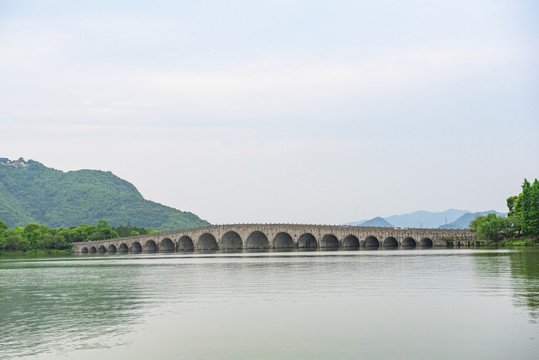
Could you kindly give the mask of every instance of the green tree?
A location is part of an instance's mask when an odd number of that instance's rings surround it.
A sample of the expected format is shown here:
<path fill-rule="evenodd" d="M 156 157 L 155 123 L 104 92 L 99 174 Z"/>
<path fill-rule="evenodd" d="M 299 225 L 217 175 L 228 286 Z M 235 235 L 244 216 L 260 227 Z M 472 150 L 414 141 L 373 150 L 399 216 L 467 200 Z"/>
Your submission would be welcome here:
<path fill-rule="evenodd" d="M 539 236 L 539 182 L 536 178 L 532 184 L 525 178 L 522 187 L 522 193 L 518 195 L 517 201 L 508 200 L 508 205 L 515 203 L 514 204 L 512 213 L 521 218 L 522 235 L 528 235 Z"/>
<path fill-rule="evenodd" d="M 517 210 L 520 214 L 522 222 L 522 231 L 524 235 L 528 235 L 530 232 L 530 223 L 529 223 L 531 203 L 531 186 L 530 182 L 525 178 L 522 187 L 522 193 L 520 194 L 519 205 L 519 209 Z"/>
<path fill-rule="evenodd" d="M 4 222 L 0 221 L 0 235 L 9 228 L 7 226 Z"/>
<path fill-rule="evenodd" d="M 106 220 L 102 219 L 100 219 L 96 227 L 101 234 L 103 239 L 108 239 L 117 238 L 119 237 L 118 233 L 113 230 L 109 225 Z"/>
<path fill-rule="evenodd" d="M 516 227 L 513 218 L 508 218 L 491 213 L 484 216 L 480 216 L 470 222 L 469 226 L 472 231 L 476 232 L 479 239 L 486 239 L 495 241 L 514 236 Z"/>
<path fill-rule="evenodd" d="M 31 244 L 29 240 L 25 239 L 21 234 L 17 232 L 13 232 L 6 236 L 4 240 L 4 249 L 6 250 L 19 251 L 25 251 L 30 249 L 31 248 Z"/>
<path fill-rule="evenodd" d="M 95 232 L 91 234 L 86 240 L 87 241 L 105 240 L 107 238 L 100 232 Z"/>
<path fill-rule="evenodd" d="M 518 215 L 517 214 L 518 204 L 519 196 L 517 195 L 507 198 L 506 202 L 508 209 L 508 216 Z"/>
<path fill-rule="evenodd" d="M 530 191 L 530 207 L 528 211 L 528 233 L 537 237 L 539 236 L 539 182 L 536 178 L 531 186 Z"/>

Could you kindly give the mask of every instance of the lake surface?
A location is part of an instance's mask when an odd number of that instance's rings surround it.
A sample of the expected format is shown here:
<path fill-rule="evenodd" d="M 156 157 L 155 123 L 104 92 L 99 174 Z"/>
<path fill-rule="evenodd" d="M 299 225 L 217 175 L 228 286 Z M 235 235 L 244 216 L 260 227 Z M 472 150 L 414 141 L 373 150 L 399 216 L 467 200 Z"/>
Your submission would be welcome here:
<path fill-rule="evenodd" d="M 417 250 L 340 251 L 180 254 L 153 254 L 102 256 L 73 256 L 61 258 L 0 258 L 0 359 L 302 359 L 539 359 L 539 250 Z"/>

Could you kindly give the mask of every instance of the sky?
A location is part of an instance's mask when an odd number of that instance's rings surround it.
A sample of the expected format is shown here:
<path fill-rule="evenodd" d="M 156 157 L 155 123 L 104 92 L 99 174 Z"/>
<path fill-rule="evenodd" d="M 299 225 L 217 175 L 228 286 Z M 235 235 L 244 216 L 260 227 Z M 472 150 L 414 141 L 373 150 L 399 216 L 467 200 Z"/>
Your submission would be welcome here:
<path fill-rule="evenodd" d="M 110 171 L 134 184 L 145 198 L 195 214 L 213 223 L 306 223 L 333 224 L 423 210 L 442 211 L 451 208 L 473 211 L 495 210 L 506 211 L 506 197 L 520 193 L 523 179 L 539 178 L 539 5 L 537 1 L 502 0 L 304 1 L 210 1 L 55 1 L 0 0 L 0 157 L 33 159 L 58 170 L 96 169 Z"/>

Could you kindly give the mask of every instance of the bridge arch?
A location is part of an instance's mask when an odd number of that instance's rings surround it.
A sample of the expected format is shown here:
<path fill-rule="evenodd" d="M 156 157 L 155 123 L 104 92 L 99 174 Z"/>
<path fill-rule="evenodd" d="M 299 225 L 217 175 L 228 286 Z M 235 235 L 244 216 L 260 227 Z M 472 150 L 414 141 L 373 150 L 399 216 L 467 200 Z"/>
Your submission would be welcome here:
<path fill-rule="evenodd" d="M 280 232 L 278 233 L 277 233 L 273 241 L 273 248 L 277 249 L 290 248 L 294 248 L 294 243 L 292 238 L 288 233 L 284 232 Z"/>
<path fill-rule="evenodd" d="M 132 243 L 131 248 L 131 252 L 134 253 L 141 253 L 142 251 L 142 247 L 140 243 L 136 241 Z"/>
<path fill-rule="evenodd" d="M 128 248 L 127 244 L 123 243 L 122 242 L 118 248 L 118 252 L 121 253 L 126 253 L 128 252 Z"/>
<path fill-rule="evenodd" d="M 351 235 L 346 236 L 344 240 L 342 242 L 342 247 L 347 248 L 358 248 L 360 247 L 360 243 L 359 239 L 355 236 L 350 234 Z"/>
<path fill-rule="evenodd" d="M 384 240 L 383 245 L 383 247 L 386 248 L 395 248 L 399 245 L 397 240 L 393 237 L 388 237 Z"/>
<path fill-rule="evenodd" d="M 374 248 L 378 248 L 380 247 L 380 243 L 378 239 L 374 236 L 368 236 L 364 241 L 364 247 L 372 249 Z"/>
<path fill-rule="evenodd" d="M 270 244 L 268 239 L 267 237 L 263 232 L 259 231 L 253 231 L 248 237 L 246 241 L 246 249 L 266 249 L 270 248 Z"/>
<path fill-rule="evenodd" d="M 240 236 L 237 232 L 233 231 L 227 231 L 229 232 L 225 233 L 221 239 L 220 248 L 224 250 L 228 250 L 241 249 L 243 248 L 243 242 Z"/>
<path fill-rule="evenodd" d="M 72 252 L 89 254 L 98 253 L 113 253 L 116 247 L 116 253 L 131 253 L 144 252 L 153 248 L 151 244 L 156 243 L 157 251 L 218 250 L 222 247 L 232 249 L 241 247 L 245 249 L 270 247 L 275 249 L 298 248 L 302 250 L 315 249 L 327 249 L 340 247 L 344 249 L 357 247 L 359 242 L 359 249 L 386 248 L 396 247 L 401 248 L 426 247 L 435 247 L 447 245 L 442 239 L 446 237 L 453 237 L 449 244 L 456 246 L 461 245 L 474 245 L 477 240 L 476 235 L 468 230 L 412 229 L 378 228 L 364 228 L 336 226 L 298 224 L 231 224 L 172 231 L 159 234 L 150 234 L 127 238 L 99 240 L 86 243 L 74 243 Z M 238 234 L 233 238 L 242 242 L 230 243 L 226 241 L 230 234 Z"/>
<path fill-rule="evenodd" d="M 200 250 L 219 250 L 219 248 L 217 242 L 215 238 L 212 234 L 208 233 L 203 233 L 199 238 L 197 245 L 197 249 Z"/>
<path fill-rule="evenodd" d="M 315 249 L 318 247 L 318 243 L 315 237 L 310 233 L 304 233 L 299 237 L 298 242 L 298 248 L 309 249 Z"/>
<path fill-rule="evenodd" d="M 406 238 L 402 240 L 402 246 L 405 247 L 415 247 L 417 246 L 417 242 L 411 237 L 406 237 Z"/>
<path fill-rule="evenodd" d="M 193 241 L 189 236 L 185 235 L 181 237 L 178 242 L 178 250 L 181 251 L 193 251 L 194 249 L 194 245 Z"/>
<path fill-rule="evenodd" d="M 147 240 L 144 245 L 144 251 L 147 252 L 156 252 L 158 249 L 158 247 L 155 241 L 153 240 Z"/>
<path fill-rule="evenodd" d="M 320 247 L 323 248 L 338 248 L 339 246 L 339 242 L 337 238 L 337 237 L 332 234 L 327 234 L 325 235 L 324 235 L 321 241 Z"/>
<path fill-rule="evenodd" d="M 167 238 L 165 238 L 161 240 L 159 244 L 159 251 L 162 252 L 174 252 L 175 250 L 175 246 L 171 239 Z"/>

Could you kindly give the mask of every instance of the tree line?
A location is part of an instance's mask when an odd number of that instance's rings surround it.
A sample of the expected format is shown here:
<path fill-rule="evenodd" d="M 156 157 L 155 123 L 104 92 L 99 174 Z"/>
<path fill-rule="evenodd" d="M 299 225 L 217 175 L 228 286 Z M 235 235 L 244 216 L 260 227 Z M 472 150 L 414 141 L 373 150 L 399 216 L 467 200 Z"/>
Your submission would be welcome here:
<path fill-rule="evenodd" d="M 507 198 L 507 202 L 508 212 L 507 217 L 503 216 L 498 216 L 492 213 L 485 216 L 480 216 L 473 220 L 469 226 L 471 230 L 476 232 L 479 239 L 486 239 L 494 241 L 523 238 L 531 238 L 532 243 L 539 241 L 539 182 L 536 178 L 532 184 L 525 178 L 522 187 L 522 192 L 518 195 Z"/>
<path fill-rule="evenodd" d="M 111 227 L 106 220 L 98 220 L 97 225 L 82 225 L 75 227 L 55 229 L 35 223 L 31 223 L 23 227 L 19 227 L 10 229 L 4 222 L 0 221 L 0 251 L 19 251 L 24 252 L 34 250 L 66 250 L 72 248 L 72 243 L 141 235 L 157 232 L 148 228 L 133 226 L 127 226 Z"/>

